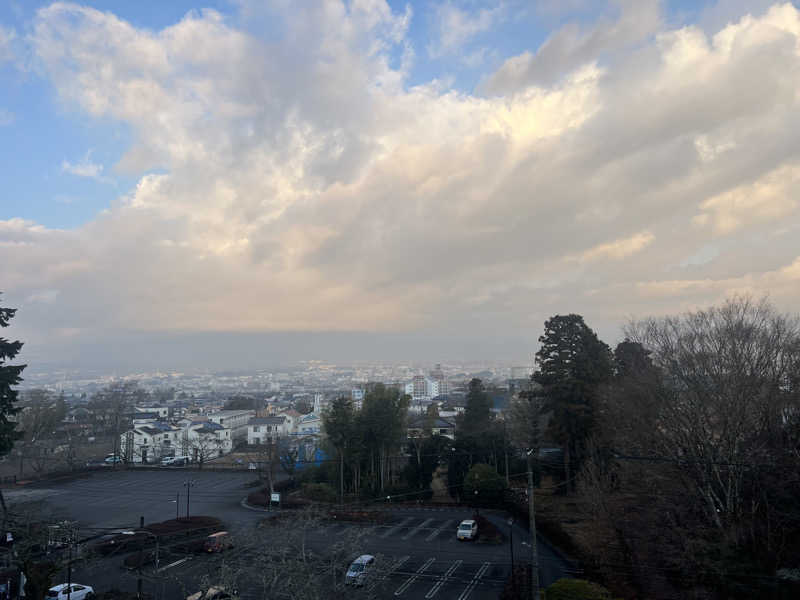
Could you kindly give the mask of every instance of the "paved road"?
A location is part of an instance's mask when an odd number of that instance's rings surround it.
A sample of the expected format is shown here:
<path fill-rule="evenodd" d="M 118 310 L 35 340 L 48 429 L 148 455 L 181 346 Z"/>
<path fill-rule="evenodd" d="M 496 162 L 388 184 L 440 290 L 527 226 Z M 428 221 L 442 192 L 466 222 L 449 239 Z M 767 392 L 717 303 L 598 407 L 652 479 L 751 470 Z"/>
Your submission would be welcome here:
<path fill-rule="evenodd" d="M 87 477 L 60 484 L 39 486 L 20 492 L 25 495 L 46 499 L 56 513 L 78 521 L 86 528 L 138 527 L 140 516 L 144 516 L 146 524 L 176 518 L 176 509 L 182 517 L 186 515 L 186 481 L 191 480 L 189 511 L 194 515 L 213 515 L 228 523 L 251 523 L 258 520 L 258 515 L 241 509 L 240 502 L 252 489 L 244 486 L 255 477 L 248 472 L 216 472 L 166 468 L 156 471 L 135 471 L 109 470 L 92 473 Z M 12 500 L 21 494 L 12 492 L 10 496 Z"/>
<path fill-rule="evenodd" d="M 363 552 L 378 555 L 381 562 L 380 576 L 365 589 L 352 592 L 355 598 L 372 594 L 380 598 L 454 600 L 486 600 L 497 597 L 511 570 L 511 549 L 508 543 L 493 545 L 456 541 L 454 532 L 459 521 L 472 515 L 469 509 L 447 508 L 392 508 L 389 520 L 378 527 L 334 522 L 323 524 L 309 533 L 309 547 L 321 553 L 334 540 L 359 530 Z M 33 488 L 8 494 L 12 502 L 30 498 L 45 499 L 60 516 L 78 521 L 85 532 L 111 528 L 132 528 L 138 526 L 139 517 L 144 516 L 146 524 L 176 517 L 176 494 L 180 494 L 178 509 L 182 517 L 186 514 L 186 480 L 191 478 L 190 514 L 215 516 L 223 521 L 234 537 L 252 529 L 266 515 L 242 508 L 241 501 L 251 489 L 245 485 L 254 479 L 252 474 L 232 472 L 202 472 L 179 469 L 166 469 L 158 471 L 105 471 L 66 483 Z M 213 555 L 194 557 L 165 571 L 170 577 L 183 583 L 184 589 L 175 583 L 145 581 L 144 589 L 165 600 L 185 598 L 184 590 L 193 591 L 204 575 L 213 575 L 223 557 Z M 136 590 L 136 575 L 123 569 L 117 556 L 85 569 L 76 568 L 73 580 L 92 585 L 101 590 L 115 586 L 121 589 Z M 546 585 L 568 573 L 569 567 L 551 547 L 541 541 L 538 545 L 542 584 Z M 514 524 L 514 555 L 517 561 L 525 561 L 530 553 L 529 537 L 524 529 Z M 224 559 L 247 561 L 250 550 L 238 547 Z M 502 515 L 488 514 L 490 518 L 506 536 L 509 528 Z"/>

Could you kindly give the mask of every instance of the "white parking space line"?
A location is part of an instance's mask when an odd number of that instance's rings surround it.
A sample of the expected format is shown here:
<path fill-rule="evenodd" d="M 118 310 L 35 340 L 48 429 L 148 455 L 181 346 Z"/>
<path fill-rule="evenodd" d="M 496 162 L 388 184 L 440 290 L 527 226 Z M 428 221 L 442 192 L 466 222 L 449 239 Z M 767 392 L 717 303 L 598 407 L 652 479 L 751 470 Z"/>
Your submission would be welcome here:
<path fill-rule="evenodd" d="M 370 593 L 375 590 L 379 583 L 385 581 L 389 577 L 407 561 L 408 561 L 410 557 L 408 554 L 399 558 L 391 565 L 387 571 L 377 578 L 367 587 L 367 591 Z"/>
<path fill-rule="evenodd" d="M 185 557 L 169 564 L 163 567 L 159 568 L 157 572 L 162 572 L 173 567 L 183 564 L 189 561 L 193 557 Z"/>
<path fill-rule="evenodd" d="M 422 574 L 435 562 L 436 558 L 429 558 L 423 565 L 418 568 L 416 572 L 405 581 L 394 593 L 395 596 L 399 596 L 404 592 L 416 581 L 418 577 Z"/>
<path fill-rule="evenodd" d="M 456 560 L 440 578 L 428 592 L 425 596 L 426 600 L 427 599 L 433 598 L 440 589 L 447 581 L 452 575 L 458 567 L 462 564 L 462 560 Z"/>
<path fill-rule="evenodd" d="M 421 529 L 428 526 L 434 519 L 430 518 L 425 520 L 410 530 L 405 535 L 400 538 L 405 541 L 414 535 Z"/>
<path fill-rule="evenodd" d="M 446 521 L 440 526 L 428 535 L 425 539 L 425 541 L 431 541 L 443 531 L 443 530 L 451 528 L 455 523 L 454 519 Z"/>
<path fill-rule="evenodd" d="M 413 520 L 412 516 L 404 519 L 398 524 L 386 530 L 380 537 L 383 538 L 387 538 L 396 531 L 411 522 Z"/>
<path fill-rule="evenodd" d="M 480 580 L 489 568 L 491 562 L 484 562 L 459 597 L 458 600 L 465 600 L 469 597 L 476 587 Z"/>

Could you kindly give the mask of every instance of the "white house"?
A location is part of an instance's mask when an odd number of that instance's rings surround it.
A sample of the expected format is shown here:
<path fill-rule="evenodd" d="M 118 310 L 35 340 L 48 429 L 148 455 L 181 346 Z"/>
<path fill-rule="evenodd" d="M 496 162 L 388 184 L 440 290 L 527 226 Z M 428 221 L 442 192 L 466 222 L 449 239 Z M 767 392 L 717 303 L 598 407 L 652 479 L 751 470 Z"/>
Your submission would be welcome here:
<path fill-rule="evenodd" d="M 208 421 L 215 423 L 229 430 L 230 432 L 230 439 L 235 440 L 243 440 L 247 438 L 248 433 L 248 421 L 255 416 L 255 412 L 251 410 L 223 410 L 212 413 L 208 415 Z"/>
<path fill-rule="evenodd" d="M 258 445 L 266 443 L 268 440 L 274 442 L 279 438 L 284 437 L 289 434 L 287 419 L 283 415 L 279 416 L 255 417 L 249 420 L 247 428 L 247 441 L 248 445 Z"/>
<path fill-rule="evenodd" d="M 233 445 L 233 435 L 231 430 L 217 423 L 209 421 L 195 421 L 183 429 L 181 441 L 181 455 L 188 456 L 195 462 L 204 462 L 231 452 Z"/>
<path fill-rule="evenodd" d="M 120 451 L 123 458 L 130 462 L 137 462 L 150 463 L 157 462 L 165 456 L 174 456 L 181 450 L 182 430 L 162 423 L 147 423 L 136 426 L 131 430 L 122 434 L 120 438 Z"/>
<path fill-rule="evenodd" d="M 279 416 L 283 416 L 286 420 L 286 428 L 288 434 L 296 434 L 299 420 L 304 416 L 293 408 L 289 408 L 284 410 L 279 413 Z"/>

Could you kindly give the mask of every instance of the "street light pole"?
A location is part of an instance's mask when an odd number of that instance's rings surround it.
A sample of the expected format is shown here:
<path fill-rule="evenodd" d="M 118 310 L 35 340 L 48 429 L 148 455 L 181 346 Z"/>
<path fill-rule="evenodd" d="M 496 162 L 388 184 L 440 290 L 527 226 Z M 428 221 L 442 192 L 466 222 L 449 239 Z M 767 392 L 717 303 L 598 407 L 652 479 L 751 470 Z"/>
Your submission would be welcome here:
<path fill-rule="evenodd" d="M 532 462 L 531 455 L 534 449 L 529 449 L 526 456 L 527 460 L 528 496 L 529 524 L 531 539 L 531 600 L 539 600 L 538 554 L 537 551 L 537 538 L 535 520 L 535 515 L 534 492 Z"/>
<path fill-rule="evenodd" d="M 508 521 L 509 529 L 509 538 L 510 542 L 509 546 L 510 550 L 510 556 L 512 571 L 512 585 L 514 581 L 513 573 L 514 575 L 514 561 L 513 538 L 513 525 L 514 521 L 513 517 L 509 517 Z"/>

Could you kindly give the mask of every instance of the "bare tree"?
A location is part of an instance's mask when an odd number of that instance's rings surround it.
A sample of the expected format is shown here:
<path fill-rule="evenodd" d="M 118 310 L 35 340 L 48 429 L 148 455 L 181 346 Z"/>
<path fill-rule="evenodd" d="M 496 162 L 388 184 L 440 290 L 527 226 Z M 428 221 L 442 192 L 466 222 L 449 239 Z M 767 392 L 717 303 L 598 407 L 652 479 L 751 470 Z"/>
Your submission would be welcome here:
<path fill-rule="evenodd" d="M 211 459 L 219 456 L 224 447 L 224 440 L 219 437 L 218 430 L 202 427 L 194 430 L 194 436 L 187 435 L 187 443 L 191 458 L 197 463 L 200 468 Z"/>
<path fill-rule="evenodd" d="M 720 528 L 727 521 L 734 521 L 757 507 L 744 502 L 746 477 L 757 463 L 771 461 L 770 447 L 782 437 L 790 418 L 800 410 L 800 326 L 796 318 L 780 314 L 765 300 L 758 301 L 737 297 L 720 306 L 672 317 L 634 322 L 627 329 L 628 337 L 652 352 L 652 361 L 659 374 L 657 385 L 637 386 L 635 396 L 642 401 L 639 407 L 628 405 L 628 414 L 640 421 L 630 437 L 639 447 L 648 446 L 659 455 L 669 457 L 681 464 L 691 486 L 702 501 L 709 519 Z"/>
<path fill-rule="evenodd" d="M 259 444 L 252 446 L 248 449 L 248 457 L 250 462 L 256 465 L 259 479 L 263 480 L 267 480 L 270 494 L 274 493 L 274 482 L 276 470 L 279 464 L 279 447 L 277 442 L 273 438 L 267 437 Z"/>
<path fill-rule="evenodd" d="M 226 561 L 216 578 L 205 583 L 232 590 L 243 589 L 258 591 L 263 598 L 293 598 L 299 600 L 325 600 L 347 597 L 344 575 L 352 559 L 361 553 L 363 537 L 367 531 L 358 527 L 352 527 L 325 546 L 324 551 L 312 551 L 309 542 L 309 534 L 323 525 L 322 516 L 310 509 L 292 515 L 292 519 L 280 520 L 269 520 L 253 532 L 236 540 L 237 546 L 245 549 L 238 560 Z M 381 571 L 377 569 L 371 574 L 374 579 L 365 586 L 364 597 L 375 598 L 374 588 Z M 257 548 L 258 552 L 248 552 L 248 548 Z"/>

